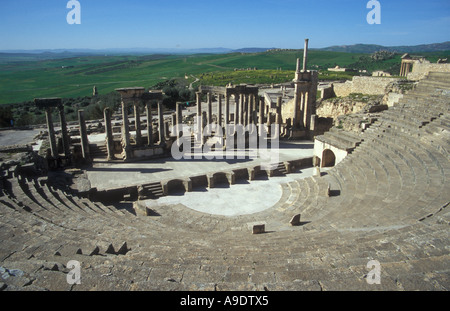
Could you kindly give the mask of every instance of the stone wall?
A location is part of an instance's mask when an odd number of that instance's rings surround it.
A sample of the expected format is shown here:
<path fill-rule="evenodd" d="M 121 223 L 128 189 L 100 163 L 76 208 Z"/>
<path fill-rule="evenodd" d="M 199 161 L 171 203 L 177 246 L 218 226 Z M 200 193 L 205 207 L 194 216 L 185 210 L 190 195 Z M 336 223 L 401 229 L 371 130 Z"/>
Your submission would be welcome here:
<path fill-rule="evenodd" d="M 320 159 L 321 166 L 322 164 L 322 160 L 323 152 L 326 148 L 327 149 L 331 150 L 334 154 L 336 159 L 335 160 L 335 165 L 336 165 L 344 159 L 348 154 L 349 153 L 345 150 L 340 149 L 327 143 L 319 141 L 320 140 L 315 139 L 314 144 L 314 156 Z"/>
<path fill-rule="evenodd" d="M 384 95 L 387 86 L 394 81 L 401 80 L 397 78 L 371 77 L 359 76 L 355 76 L 351 81 L 347 81 L 344 83 L 333 83 L 334 93 L 339 97 L 343 97 L 347 96 L 352 93 L 359 93 L 371 95 Z"/>
<path fill-rule="evenodd" d="M 433 63 L 416 61 L 413 66 L 413 68 L 411 72 L 407 76 L 409 80 L 420 80 L 424 78 L 430 72 L 450 72 L 450 64 L 446 63 L 442 64 Z"/>

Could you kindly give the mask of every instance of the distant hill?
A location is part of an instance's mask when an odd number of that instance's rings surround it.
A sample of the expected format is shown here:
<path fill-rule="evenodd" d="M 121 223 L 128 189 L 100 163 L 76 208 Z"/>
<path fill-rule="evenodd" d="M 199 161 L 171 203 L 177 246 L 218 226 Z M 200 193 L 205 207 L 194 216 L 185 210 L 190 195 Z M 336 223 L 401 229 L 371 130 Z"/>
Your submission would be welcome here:
<path fill-rule="evenodd" d="M 103 49 L 69 49 L 13 50 L 0 50 L 0 63 L 16 61 L 25 61 L 42 60 L 61 59 L 74 57 L 93 56 L 99 55 L 103 56 L 124 55 L 138 55 L 161 54 L 175 55 L 208 54 L 249 53 L 261 53 L 270 50 L 279 50 L 274 47 L 270 48 L 250 47 L 235 49 L 220 47 L 214 48 L 200 48 L 194 49 L 172 48 L 125 48 Z M 400 53 L 440 52 L 445 51 L 450 51 L 450 41 L 441 43 L 427 44 L 412 46 L 386 46 L 371 44 L 342 45 L 316 49 L 312 48 L 311 50 L 335 52 L 372 54 L 377 51 L 384 50 Z M 278 49 L 289 51 L 300 51 L 300 49 Z"/>
<path fill-rule="evenodd" d="M 341 52 L 352 53 L 373 53 L 377 51 L 384 50 L 400 53 L 410 53 L 429 52 L 433 52 L 446 51 L 450 50 L 450 41 L 446 41 L 448 42 L 429 44 L 425 44 L 413 46 L 386 46 L 371 44 L 362 44 L 348 45 L 332 46 L 324 48 L 318 49 L 325 51 Z"/>
<path fill-rule="evenodd" d="M 235 50 L 231 51 L 233 52 L 244 53 L 258 53 L 265 52 L 272 49 L 276 49 L 274 48 L 260 48 L 255 47 L 251 48 L 243 48 Z"/>

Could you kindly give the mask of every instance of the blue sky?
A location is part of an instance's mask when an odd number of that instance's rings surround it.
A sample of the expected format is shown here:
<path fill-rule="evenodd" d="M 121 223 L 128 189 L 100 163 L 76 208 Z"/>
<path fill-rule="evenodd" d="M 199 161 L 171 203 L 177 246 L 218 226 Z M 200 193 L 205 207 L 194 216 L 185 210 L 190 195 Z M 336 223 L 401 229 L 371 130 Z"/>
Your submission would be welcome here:
<path fill-rule="evenodd" d="M 184 48 L 222 47 L 231 48 L 257 47 L 302 48 L 304 38 L 310 38 L 310 47 L 319 48 L 334 45 L 347 45 L 361 43 L 391 46 L 400 45 L 415 45 L 450 41 L 450 0 L 381 0 L 381 25 L 369 25 L 365 19 L 370 10 L 366 8 L 367 0 L 223 0 L 219 1 L 203 0 L 121 0 L 78 0 L 81 5 L 81 25 L 70 25 L 65 21 L 70 9 L 66 8 L 68 0 L 0 0 L 0 50 L 20 49 L 121 48 Z"/>

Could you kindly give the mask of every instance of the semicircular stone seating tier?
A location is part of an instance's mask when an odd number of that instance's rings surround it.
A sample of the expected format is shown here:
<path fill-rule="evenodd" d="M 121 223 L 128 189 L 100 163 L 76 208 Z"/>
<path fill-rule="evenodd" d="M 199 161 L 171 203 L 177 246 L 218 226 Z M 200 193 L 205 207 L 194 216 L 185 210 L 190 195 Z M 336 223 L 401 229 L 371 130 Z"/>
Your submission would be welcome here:
<path fill-rule="evenodd" d="M 449 148 L 450 138 L 450 74 L 432 73 L 395 106 L 380 115 L 379 119 L 362 134 L 363 141 L 352 153 L 334 167 L 317 176 L 296 180 L 282 185 L 282 197 L 272 208 L 254 214 L 231 217 L 211 215 L 191 210 L 182 205 L 158 206 L 151 217 L 137 216 L 132 209 L 121 209 L 75 196 L 50 186 L 46 179 L 29 179 L 18 176 L 3 179 L 3 187 L 0 196 L 0 216 L 1 236 L 0 265 L 4 271 L 23 271 L 20 275 L 0 279 L 1 289 L 24 290 L 39 289 L 62 290 L 411 290 L 449 290 L 450 286 L 448 275 L 449 251 L 450 192 L 448 187 L 450 176 Z M 69 260 L 81 262 L 81 285 L 71 285 L 66 282 Z M 369 284 L 367 263 L 376 259 L 381 265 L 381 284 Z M 251 234 L 251 225 L 265 223 L 265 234 Z M 288 222 L 296 213 L 301 215 L 300 225 L 292 226 Z"/>

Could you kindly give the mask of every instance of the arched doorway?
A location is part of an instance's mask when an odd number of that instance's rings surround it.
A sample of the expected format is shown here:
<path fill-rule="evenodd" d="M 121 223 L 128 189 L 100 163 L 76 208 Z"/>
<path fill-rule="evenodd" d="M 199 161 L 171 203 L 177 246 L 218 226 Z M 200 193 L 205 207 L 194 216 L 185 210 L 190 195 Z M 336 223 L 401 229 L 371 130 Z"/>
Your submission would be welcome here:
<path fill-rule="evenodd" d="M 325 149 L 322 154 L 322 167 L 331 167 L 335 166 L 336 157 L 335 156 L 334 152 L 329 149 Z"/>

